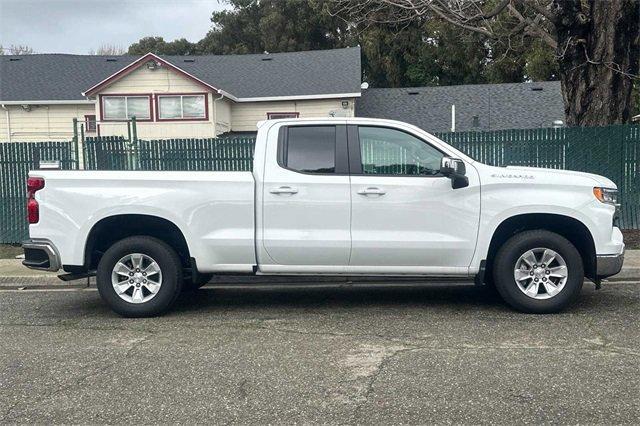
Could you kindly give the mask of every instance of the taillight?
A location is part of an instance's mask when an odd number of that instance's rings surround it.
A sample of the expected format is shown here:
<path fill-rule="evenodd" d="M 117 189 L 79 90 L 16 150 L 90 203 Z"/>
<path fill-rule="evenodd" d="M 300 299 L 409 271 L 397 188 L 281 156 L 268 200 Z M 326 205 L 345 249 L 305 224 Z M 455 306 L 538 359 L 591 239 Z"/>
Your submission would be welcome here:
<path fill-rule="evenodd" d="M 28 192 L 32 195 L 37 191 L 43 189 L 45 185 L 45 182 L 43 178 L 37 177 L 29 177 L 27 180 L 27 188 Z"/>
<path fill-rule="evenodd" d="M 27 212 L 28 222 L 29 224 L 33 224 L 38 223 L 39 219 L 39 205 L 37 201 L 33 198 L 29 198 L 27 202 Z"/>
<path fill-rule="evenodd" d="M 35 193 L 39 190 L 43 189 L 45 185 L 44 179 L 39 177 L 29 177 L 27 180 L 27 198 L 28 196 L 27 205 L 27 213 L 28 223 L 33 224 L 38 223 L 39 219 L 39 205 L 35 198 Z"/>

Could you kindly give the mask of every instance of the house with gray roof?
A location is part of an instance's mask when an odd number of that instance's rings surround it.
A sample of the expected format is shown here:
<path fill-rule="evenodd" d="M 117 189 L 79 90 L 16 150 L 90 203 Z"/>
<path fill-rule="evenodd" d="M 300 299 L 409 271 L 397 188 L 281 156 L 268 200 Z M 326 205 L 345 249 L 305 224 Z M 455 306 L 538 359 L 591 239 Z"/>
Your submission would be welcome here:
<path fill-rule="evenodd" d="M 256 132 L 256 122 L 267 119 L 294 117 L 358 116 L 394 119 L 411 123 L 431 132 L 549 127 L 564 121 L 562 96 L 559 82 L 471 85 L 406 88 L 361 88 L 361 53 L 358 47 L 331 50 L 240 55 L 160 56 L 151 53 L 141 56 L 105 56 L 60 54 L 10 55 L 0 56 L 0 141 L 69 140 L 73 134 L 73 118 L 81 122 L 86 135 L 128 135 L 127 121 L 136 117 L 138 137 L 150 139 L 179 138 L 207 138 L 226 134 Z"/>
<path fill-rule="evenodd" d="M 560 82 L 546 82 L 468 85 L 403 88 L 370 88 L 363 91 L 356 104 L 356 115 L 366 117 L 380 117 L 408 122 L 430 132 L 437 132 L 536 128 L 563 125 L 564 119 L 564 108 Z"/>
<path fill-rule="evenodd" d="M 0 55 L 0 141 L 69 140 L 73 133 L 72 119 L 79 119 L 88 135 L 127 135 L 127 121 L 136 116 L 138 135 L 142 138 L 190 138 L 211 137 L 230 132 L 255 131 L 257 121 L 273 118 L 321 116 L 354 116 L 355 101 L 360 95 L 361 72 L 359 47 L 341 49 L 285 53 L 240 55 L 160 56 L 150 53 L 143 56 L 103 56 L 56 54 L 42 54 L 18 56 Z"/>

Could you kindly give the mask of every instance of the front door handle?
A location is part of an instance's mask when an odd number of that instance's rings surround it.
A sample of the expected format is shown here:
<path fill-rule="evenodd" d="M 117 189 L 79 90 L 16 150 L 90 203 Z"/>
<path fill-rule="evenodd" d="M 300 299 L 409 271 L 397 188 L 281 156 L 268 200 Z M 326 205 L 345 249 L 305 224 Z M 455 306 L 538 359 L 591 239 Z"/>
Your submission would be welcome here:
<path fill-rule="evenodd" d="M 299 191 L 296 188 L 288 186 L 282 186 L 280 187 L 271 189 L 269 193 L 276 194 L 295 194 Z"/>
<path fill-rule="evenodd" d="M 378 195 L 382 196 L 386 193 L 385 191 L 377 187 L 367 187 L 357 191 L 358 194 L 363 195 Z"/>

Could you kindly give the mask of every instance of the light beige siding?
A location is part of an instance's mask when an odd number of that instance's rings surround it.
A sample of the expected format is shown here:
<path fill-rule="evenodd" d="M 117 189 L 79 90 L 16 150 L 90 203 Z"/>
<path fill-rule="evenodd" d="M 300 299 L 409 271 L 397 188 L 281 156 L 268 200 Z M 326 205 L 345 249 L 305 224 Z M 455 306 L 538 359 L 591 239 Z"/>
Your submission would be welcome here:
<path fill-rule="evenodd" d="M 214 128 L 211 122 L 192 122 L 173 121 L 160 123 L 154 122 L 137 122 L 137 135 L 139 139 L 161 139 L 184 138 L 210 138 L 214 137 Z M 100 124 L 100 132 L 101 136 L 121 136 L 126 137 L 128 133 L 126 123 L 116 122 L 108 122 Z"/>
<path fill-rule="evenodd" d="M 208 88 L 189 79 L 175 71 L 163 67 L 150 71 L 146 66 L 142 66 L 101 91 L 99 95 L 112 94 L 152 94 L 152 108 L 151 115 L 155 118 L 155 96 L 160 94 L 183 93 L 194 93 L 211 92 Z M 165 121 L 137 122 L 137 131 L 139 139 L 199 138 L 208 138 L 216 136 L 216 127 L 214 123 L 214 112 L 213 99 L 217 94 L 208 93 L 207 98 L 209 117 L 208 121 Z M 100 123 L 100 134 L 106 136 L 126 136 L 128 131 L 125 123 L 104 121 Z M 100 117 L 100 105 L 96 104 L 96 116 Z M 221 109 L 219 100 L 216 105 L 216 109 Z"/>
<path fill-rule="evenodd" d="M 162 93 L 203 92 L 208 89 L 204 86 L 199 84 L 189 79 L 175 71 L 162 67 L 154 70 L 149 70 L 145 65 L 141 67 L 123 77 L 101 91 L 101 94 L 128 93 Z"/>
<path fill-rule="evenodd" d="M 86 120 L 84 116 L 94 114 L 95 110 L 93 104 L 79 104 L 77 105 L 30 105 L 28 111 L 19 105 L 5 106 L 9 110 L 8 119 L 6 110 L 0 108 L 0 141 L 9 141 L 9 136 L 8 132 L 10 127 L 11 141 L 15 142 L 26 141 L 45 141 L 70 140 L 73 136 L 73 117 L 82 122 Z"/>
<path fill-rule="evenodd" d="M 219 95 L 214 101 L 215 107 L 213 110 L 215 114 L 214 118 L 216 125 L 216 133 L 219 134 L 231 131 L 231 122 L 232 118 L 231 114 L 232 106 L 233 102 L 225 98 L 221 99 L 218 99 Z"/>
<path fill-rule="evenodd" d="M 267 119 L 267 112 L 298 112 L 301 118 L 316 117 L 327 117 L 332 115 L 354 117 L 354 98 L 349 98 L 345 99 L 331 99 L 288 101 L 255 102 L 239 103 L 233 103 L 231 110 L 232 131 L 256 131 L 256 122 Z M 347 101 L 349 104 L 345 110 L 342 105 L 342 101 Z"/>

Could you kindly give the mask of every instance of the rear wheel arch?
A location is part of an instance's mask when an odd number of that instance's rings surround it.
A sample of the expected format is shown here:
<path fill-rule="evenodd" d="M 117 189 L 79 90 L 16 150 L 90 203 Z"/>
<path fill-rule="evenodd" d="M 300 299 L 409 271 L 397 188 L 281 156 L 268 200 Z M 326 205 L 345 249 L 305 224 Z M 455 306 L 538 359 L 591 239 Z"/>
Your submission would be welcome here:
<path fill-rule="evenodd" d="M 512 236 L 524 231 L 543 230 L 554 232 L 569 240 L 576 248 L 580 254 L 584 265 L 585 275 L 591 278 L 595 277 L 596 267 L 596 255 L 594 238 L 587 226 L 579 220 L 566 215 L 542 213 L 528 213 L 512 216 L 502 221 L 495 230 L 492 236 L 486 256 L 486 277 L 491 277 L 493 262 L 500 247 Z"/>
<path fill-rule="evenodd" d="M 177 252 L 184 267 L 191 267 L 191 256 L 189 247 L 183 232 L 176 224 L 167 219 L 158 216 L 141 214 L 121 214 L 107 217 L 100 220 L 93 226 L 88 234 L 85 244 L 84 259 L 84 270 L 95 270 L 101 257 L 111 245 L 125 238 L 133 236 L 147 236 L 155 238 L 167 244 Z"/>

